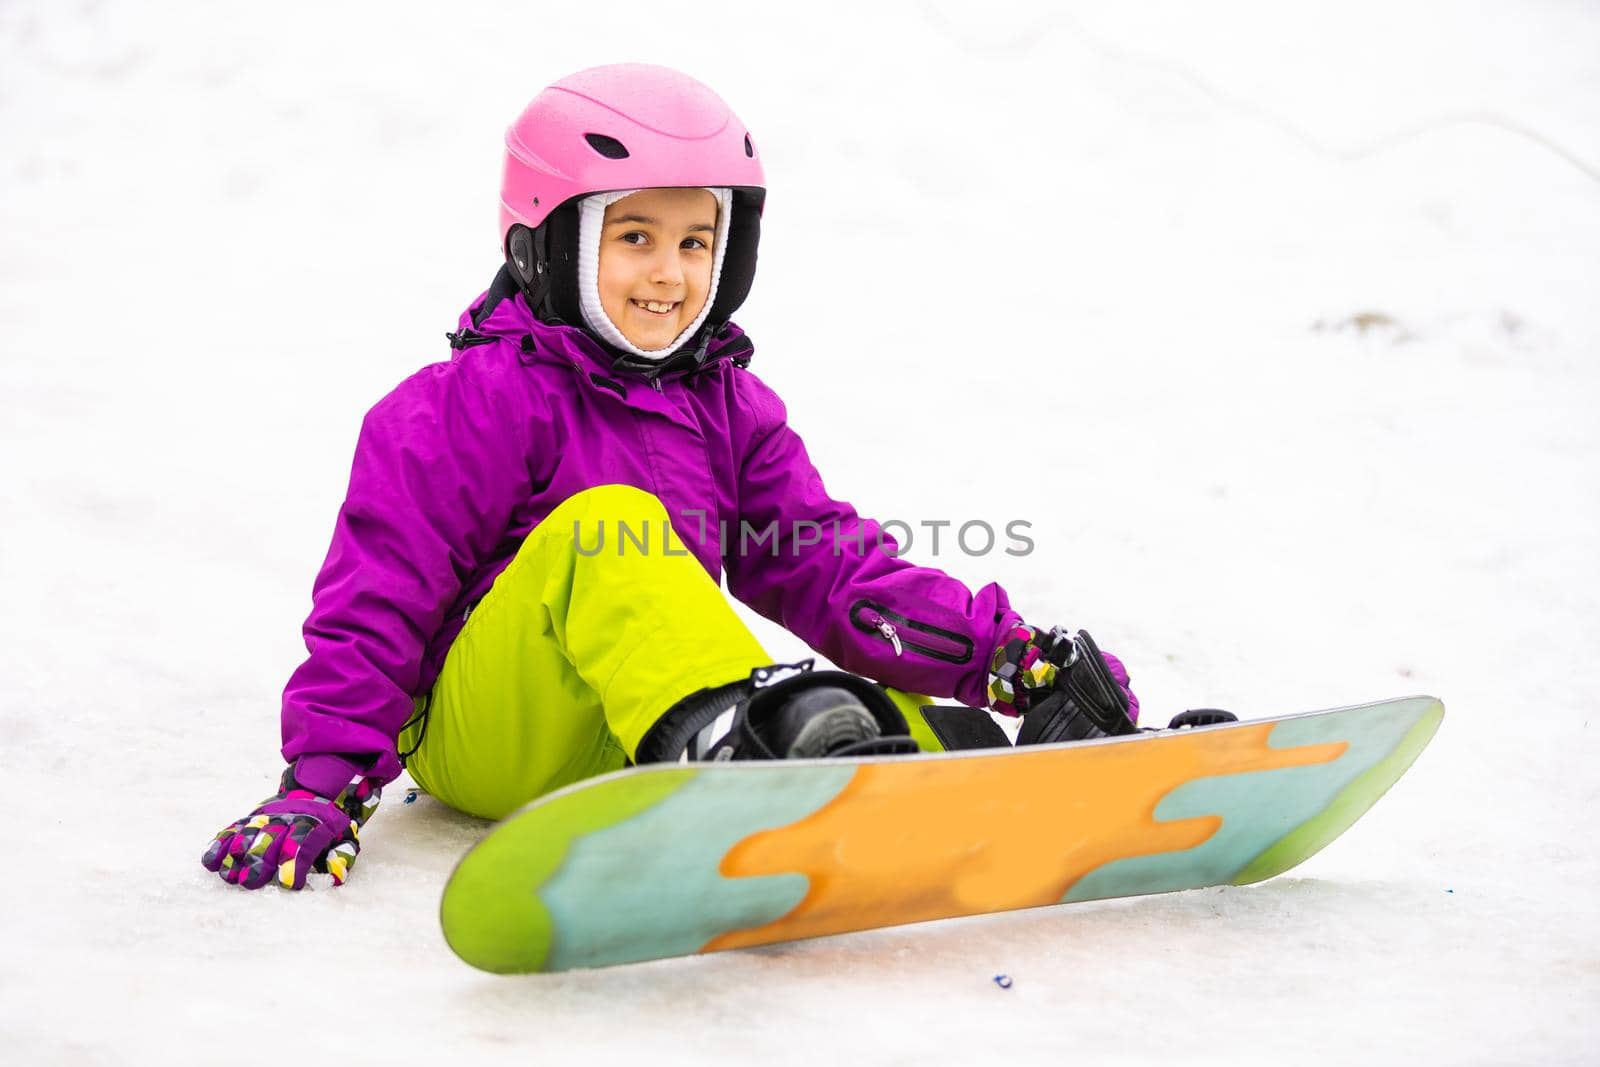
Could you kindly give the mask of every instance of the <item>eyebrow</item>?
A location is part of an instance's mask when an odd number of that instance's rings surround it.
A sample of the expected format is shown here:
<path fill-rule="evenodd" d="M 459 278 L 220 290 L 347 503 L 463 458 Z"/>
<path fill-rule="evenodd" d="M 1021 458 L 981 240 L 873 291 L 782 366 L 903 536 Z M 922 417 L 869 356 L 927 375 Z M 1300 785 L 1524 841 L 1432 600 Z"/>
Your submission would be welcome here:
<path fill-rule="evenodd" d="M 626 214 L 604 222 L 606 226 L 627 223 L 660 226 L 660 221 L 652 217 L 635 214 Z M 688 232 L 714 232 L 715 228 L 712 224 L 697 223 L 688 227 Z"/>

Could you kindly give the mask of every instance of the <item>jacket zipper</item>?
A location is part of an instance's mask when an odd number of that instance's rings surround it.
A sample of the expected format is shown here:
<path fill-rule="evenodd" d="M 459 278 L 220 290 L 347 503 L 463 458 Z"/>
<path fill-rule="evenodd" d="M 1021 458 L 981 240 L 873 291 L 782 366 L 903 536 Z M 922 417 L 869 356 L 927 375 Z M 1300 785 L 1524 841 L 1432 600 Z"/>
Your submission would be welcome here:
<path fill-rule="evenodd" d="M 912 619 L 872 600 L 858 600 L 851 605 L 850 614 L 851 623 L 859 630 L 877 634 L 889 642 L 898 656 L 908 649 L 933 659 L 959 664 L 969 663 L 973 655 L 973 642 L 964 635 Z"/>

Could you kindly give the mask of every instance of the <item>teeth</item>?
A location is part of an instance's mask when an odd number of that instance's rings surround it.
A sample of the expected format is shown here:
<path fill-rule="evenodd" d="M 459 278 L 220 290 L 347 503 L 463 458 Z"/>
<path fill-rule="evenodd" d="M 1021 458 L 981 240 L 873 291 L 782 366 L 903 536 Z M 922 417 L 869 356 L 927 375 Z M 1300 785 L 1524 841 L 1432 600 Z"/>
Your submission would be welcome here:
<path fill-rule="evenodd" d="M 651 301 L 636 301 L 634 302 L 650 311 L 658 313 L 665 313 L 671 311 L 675 304 L 670 302 L 666 303 Z"/>

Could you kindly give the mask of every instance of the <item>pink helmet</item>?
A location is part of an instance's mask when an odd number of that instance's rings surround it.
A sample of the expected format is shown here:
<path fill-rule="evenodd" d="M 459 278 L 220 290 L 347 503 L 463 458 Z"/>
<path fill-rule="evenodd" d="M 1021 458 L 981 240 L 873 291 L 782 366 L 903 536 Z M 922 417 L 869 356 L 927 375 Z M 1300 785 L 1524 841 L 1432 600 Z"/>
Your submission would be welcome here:
<path fill-rule="evenodd" d="M 516 222 L 536 229 L 554 209 L 571 199 L 592 193 L 625 189 L 704 186 L 764 189 L 764 173 L 753 142 L 742 123 L 712 90 L 691 77 L 668 68 L 644 64 L 618 64 L 587 69 L 557 81 L 537 95 L 506 132 L 506 157 L 501 195 L 500 228 L 501 242 Z"/>
<path fill-rule="evenodd" d="M 500 202 L 500 237 L 508 274 L 540 319 L 579 322 L 576 270 L 577 204 L 582 197 L 599 192 L 660 187 L 730 187 L 733 195 L 721 276 L 706 327 L 713 332 L 743 303 L 753 281 L 765 193 L 763 169 L 753 141 L 740 120 L 712 90 L 685 74 L 653 64 L 619 64 L 591 68 L 565 77 L 540 92 L 507 130 L 505 163 Z"/>

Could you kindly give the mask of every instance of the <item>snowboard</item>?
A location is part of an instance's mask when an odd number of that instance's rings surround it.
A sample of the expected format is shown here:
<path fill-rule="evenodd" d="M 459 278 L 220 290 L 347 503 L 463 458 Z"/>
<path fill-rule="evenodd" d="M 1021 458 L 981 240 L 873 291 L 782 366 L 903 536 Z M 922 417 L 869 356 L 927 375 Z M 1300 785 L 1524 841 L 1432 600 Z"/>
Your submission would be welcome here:
<path fill-rule="evenodd" d="M 738 948 L 956 916 L 1260 881 L 1293 868 L 1341 835 L 1405 772 L 1435 733 L 1445 710 L 1437 699 L 1421 696 L 1268 719 L 1054 745 L 859 759 L 716 763 L 636 767 L 581 782 L 534 801 L 501 821 L 461 859 L 444 890 L 440 914 L 447 943 L 467 964 L 496 973 L 552 972 Z"/>

